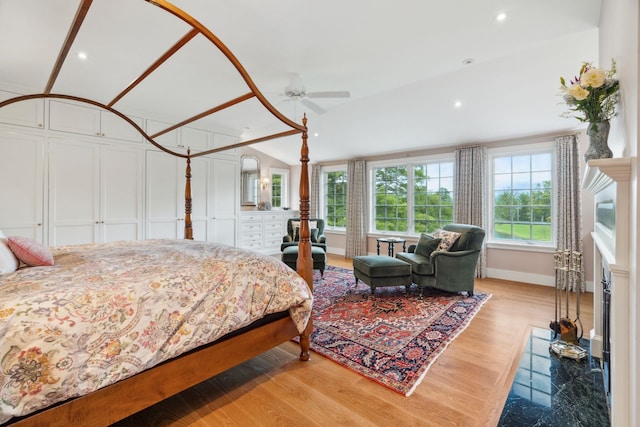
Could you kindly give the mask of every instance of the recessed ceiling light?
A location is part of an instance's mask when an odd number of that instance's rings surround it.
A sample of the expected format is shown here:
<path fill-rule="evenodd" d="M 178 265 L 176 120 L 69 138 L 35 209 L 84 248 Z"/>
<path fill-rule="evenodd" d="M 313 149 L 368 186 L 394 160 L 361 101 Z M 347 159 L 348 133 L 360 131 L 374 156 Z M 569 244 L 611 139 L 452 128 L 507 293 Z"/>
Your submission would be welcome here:
<path fill-rule="evenodd" d="M 507 16 L 506 12 L 501 12 L 497 14 L 495 18 L 497 20 L 495 21 L 501 22 L 506 20 Z"/>
<path fill-rule="evenodd" d="M 459 100 L 456 100 L 453 105 L 455 106 L 453 107 L 457 109 L 461 108 L 462 104 L 463 103 Z"/>
<path fill-rule="evenodd" d="M 318 137 L 319 135 L 319 133 L 318 132 L 314 132 L 314 137 Z"/>
<path fill-rule="evenodd" d="M 78 59 L 82 60 L 86 60 L 87 59 L 87 55 L 86 53 L 81 51 L 80 53 L 79 51 L 77 55 Z"/>
<path fill-rule="evenodd" d="M 465 65 L 469 65 L 473 63 L 474 61 L 474 59 L 472 58 L 468 58 L 466 59 L 465 59 L 461 62 Z"/>

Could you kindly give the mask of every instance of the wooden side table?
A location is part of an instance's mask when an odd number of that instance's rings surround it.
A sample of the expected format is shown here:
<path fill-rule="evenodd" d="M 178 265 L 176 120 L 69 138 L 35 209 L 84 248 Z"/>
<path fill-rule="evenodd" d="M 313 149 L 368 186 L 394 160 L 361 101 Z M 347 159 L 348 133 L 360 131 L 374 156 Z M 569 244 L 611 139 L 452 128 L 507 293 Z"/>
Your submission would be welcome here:
<path fill-rule="evenodd" d="M 406 239 L 396 238 L 377 238 L 377 255 L 380 255 L 380 243 L 388 243 L 388 256 L 394 257 L 395 244 L 398 244 L 402 243 L 402 248 L 403 252 L 406 251 Z"/>

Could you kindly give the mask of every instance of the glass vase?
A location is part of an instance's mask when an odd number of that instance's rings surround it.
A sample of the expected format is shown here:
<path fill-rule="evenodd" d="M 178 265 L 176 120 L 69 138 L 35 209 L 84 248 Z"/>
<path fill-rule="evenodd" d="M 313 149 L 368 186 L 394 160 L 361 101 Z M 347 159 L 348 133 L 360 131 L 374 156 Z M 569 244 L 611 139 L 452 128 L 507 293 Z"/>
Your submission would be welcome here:
<path fill-rule="evenodd" d="M 585 162 L 593 159 L 610 158 L 614 155 L 607 144 L 610 127 L 609 120 L 605 121 L 590 123 L 587 128 L 587 134 L 589 137 L 589 146 L 584 156 Z"/>

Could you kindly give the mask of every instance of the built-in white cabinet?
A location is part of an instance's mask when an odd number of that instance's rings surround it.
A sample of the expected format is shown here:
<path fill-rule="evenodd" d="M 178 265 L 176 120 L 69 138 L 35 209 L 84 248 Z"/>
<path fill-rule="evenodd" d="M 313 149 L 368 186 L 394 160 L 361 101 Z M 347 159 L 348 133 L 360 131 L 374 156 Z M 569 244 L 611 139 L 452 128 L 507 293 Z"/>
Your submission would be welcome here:
<path fill-rule="evenodd" d="M 211 160 L 212 164 L 211 177 L 212 194 L 216 196 L 208 198 L 209 207 L 211 222 L 210 232 L 208 240 L 213 242 L 236 246 L 237 234 L 238 213 L 240 205 L 239 196 L 239 183 L 240 175 L 238 159 L 229 159 L 214 157 Z"/>
<path fill-rule="evenodd" d="M 147 150 L 146 159 L 146 238 L 184 238 L 185 216 L 185 201 L 186 159 L 174 157 L 163 152 L 154 150 Z M 208 205 L 210 159 L 198 157 L 191 159 L 191 170 L 192 224 L 194 240 L 206 240 L 209 234 Z"/>
<path fill-rule="evenodd" d="M 60 139 L 51 139 L 49 149 L 49 234 L 48 245 L 53 246 L 122 240 L 142 239 L 143 149 L 117 145 L 107 145 L 83 141 Z"/>
<path fill-rule="evenodd" d="M 0 131 L 0 198 L 2 205 L 0 209 L 0 228 L 6 236 L 19 235 L 31 238 L 44 244 L 44 203 L 45 169 L 45 137 L 6 131 Z"/>
<path fill-rule="evenodd" d="M 240 238 L 239 245 L 241 248 L 254 250 L 258 251 L 262 250 L 264 245 L 263 236 L 262 216 L 260 212 L 246 212 L 242 211 L 240 217 Z"/>
<path fill-rule="evenodd" d="M 293 216 L 289 211 L 273 211 L 242 211 L 240 217 L 240 239 L 239 246 L 243 248 L 270 254 L 274 254 L 280 252 L 280 247 L 283 238 L 286 234 L 286 221 Z"/>
<path fill-rule="evenodd" d="M 200 129 L 188 127 L 181 127 L 183 128 L 173 130 L 158 136 L 153 139 L 163 146 L 185 154 L 188 148 L 193 153 L 195 153 L 207 150 L 211 147 L 212 132 Z M 147 120 L 147 135 L 152 136 L 169 128 L 173 124 L 154 120 Z"/>
<path fill-rule="evenodd" d="M 130 144 L 143 141 L 138 132 L 119 116 L 96 107 L 66 100 L 40 99 L 24 101 L 0 109 L 0 220 L 0 228 L 6 235 L 23 235 L 50 246 L 151 238 L 184 238 L 185 188 L 186 159 L 173 156 L 146 144 Z M 240 159 L 233 151 L 218 155 L 191 157 L 191 181 L 193 238 L 232 245 L 238 244 Z M 195 153 L 209 149 L 215 144 L 235 143 L 237 138 L 207 130 L 188 127 L 166 133 L 158 138 L 174 151 L 186 153 L 187 146 Z M 134 119 L 139 126 L 150 124 L 149 134 L 165 129 L 169 124 L 150 120 Z M 0 99 L 14 98 L 17 94 L 0 91 Z"/>
<path fill-rule="evenodd" d="M 49 126 L 51 130 L 101 137 L 134 142 L 142 142 L 142 135 L 131 125 L 120 117 L 108 111 L 97 108 L 76 103 L 55 100 L 51 100 L 49 104 Z M 126 116 L 143 129 L 144 122 L 142 118 L 131 116 Z"/>
<path fill-rule="evenodd" d="M 44 99 L 31 99 L 14 103 L 6 106 L 0 109 L 0 122 L 9 124 L 37 128 L 44 128 Z M 0 91 L 0 100 L 3 101 L 20 95 L 18 94 L 4 91 Z"/>
<path fill-rule="evenodd" d="M 238 143 L 239 138 L 236 136 L 214 132 L 213 135 L 213 148 L 217 148 L 229 146 Z M 232 149 L 221 151 L 216 154 L 222 155 L 239 156 L 239 148 L 232 148 Z"/>

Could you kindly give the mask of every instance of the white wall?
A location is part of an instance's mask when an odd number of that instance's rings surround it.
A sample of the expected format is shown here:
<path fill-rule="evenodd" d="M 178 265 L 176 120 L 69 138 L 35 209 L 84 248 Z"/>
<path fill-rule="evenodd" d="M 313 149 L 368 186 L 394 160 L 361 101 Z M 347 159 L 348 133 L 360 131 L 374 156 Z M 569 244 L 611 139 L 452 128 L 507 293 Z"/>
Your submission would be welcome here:
<path fill-rule="evenodd" d="M 632 157 L 631 196 L 630 276 L 629 281 L 631 287 L 629 304 L 630 322 L 629 346 L 631 354 L 629 355 L 631 373 L 630 377 L 629 398 L 631 409 L 628 426 L 640 426 L 640 416 L 637 405 L 640 400 L 640 291 L 638 287 L 638 265 L 640 261 L 638 250 L 638 217 L 640 210 L 638 195 L 638 154 L 639 144 L 638 137 L 640 124 L 638 120 L 639 109 L 638 85 L 640 62 L 638 51 L 640 44 L 639 24 L 640 18 L 640 9 L 637 0 L 603 0 L 600 27 L 600 51 L 599 64 L 608 68 L 611 58 L 616 60 L 621 89 L 621 102 L 618 109 L 618 116 L 613 119 L 610 137 L 610 145 L 615 157 Z"/>

